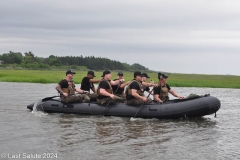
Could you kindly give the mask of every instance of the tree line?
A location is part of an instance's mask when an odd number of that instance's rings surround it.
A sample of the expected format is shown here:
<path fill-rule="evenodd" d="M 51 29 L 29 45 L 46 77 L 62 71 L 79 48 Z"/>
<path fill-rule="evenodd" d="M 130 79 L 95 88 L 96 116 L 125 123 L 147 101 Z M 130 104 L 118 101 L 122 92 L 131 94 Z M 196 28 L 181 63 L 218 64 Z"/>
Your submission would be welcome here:
<path fill-rule="evenodd" d="M 130 65 L 126 63 L 122 63 L 118 61 L 108 59 L 108 58 L 97 57 L 93 56 L 89 56 L 83 57 L 82 55 L 80 56 L 58 56 L 50 55 L 50 56 L 46 58 L 40 57 L 35 56 L 30 50 L 30 52 L 26 52 L 23 54 L 20 52 L 15 52 L 9 51 L 9 53 L 6 53 L 0 54 L 0 60 L 3 61 L 2 66 L 11 64 L 15 67 L 20 67 L 30 69 L 43 69 L 56 68 L 60 68 L 64 66 L 67 66 L 73 69 L 77 69 L 82 68 L 80 69 L 101 70 L 124 70 L 128 71 L 145 70 L 149 70 L 149 69 L 137 63 Z"/>

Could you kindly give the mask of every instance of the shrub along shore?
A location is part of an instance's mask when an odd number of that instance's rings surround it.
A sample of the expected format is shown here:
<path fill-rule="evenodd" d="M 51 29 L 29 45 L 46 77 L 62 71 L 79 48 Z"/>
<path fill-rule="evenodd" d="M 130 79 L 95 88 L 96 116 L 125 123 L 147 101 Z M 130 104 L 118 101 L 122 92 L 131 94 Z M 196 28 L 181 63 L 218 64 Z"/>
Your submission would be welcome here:
<path fill-rule="evenodd" d="M 240 76 L 226 75 L 215 75 L 193 74 L 186 74 L 170 73 L 166 73 L 169 77 L 167 81 L 168 84 L 173 87 L 197 87 L 220 88 L 233 88 L 240 89 Z M 39 83 L 58 83 L 61 79 L 65 78 L 66 71 L 54 70 L 0 70 L 0 82 L 16 82 Z M 75 70 L 76 74 L 75 73 L 74 80 L 75 84 L 80 84 L 83 77 L 87 76 L 87 71 L 81 71 Z M 149 77 L 148 81 L 153 80 L 156 84 L 158 81 L 157 72 L 146 72 L 150 78 Z M 133 72 L 123 71 L 125 81 L 133 80 Z M 96 76 L 94 79 L 100 79 L 103 71 L 94 71 Z M 116 78 L 118 71 L 112 71 L 112 80 Z"/>

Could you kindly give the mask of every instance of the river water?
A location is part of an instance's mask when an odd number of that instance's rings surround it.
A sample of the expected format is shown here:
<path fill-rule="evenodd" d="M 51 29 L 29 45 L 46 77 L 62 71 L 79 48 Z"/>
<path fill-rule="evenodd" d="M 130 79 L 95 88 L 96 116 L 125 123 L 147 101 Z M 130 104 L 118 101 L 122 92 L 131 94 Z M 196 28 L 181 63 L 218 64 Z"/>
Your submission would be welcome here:
<path fill-rule="evenodd" d="M 27 105 L 43 98 L 57 95 L 55 89 L 55 84 L 44 84 L 14 83 L 0 82 L 0 94 L 1 98 L 0 105 L 0 159 L 34 159 L 89 160 L 114 160 L 125 159 L 130 160 L 139 159 L 154 160 L 159 159 L 163 160 L 176 159 L 201 159 L 240 159 L 240 108 L 240 89 L 225 89 L 172 87 L 175 91 L 184 96 L 194 93 L 201 95 L 208 93 L 215 97 L 219 98 L 221 102 L 221 107 L 217 114 L 217 118 L 211 115 L 200 118 L 190 119 L 169 120 L 147 119 L 140 119 L 131 122 L 129 118 L 64 114 L 54 113 L 32 112 L 26 108 Z"/>

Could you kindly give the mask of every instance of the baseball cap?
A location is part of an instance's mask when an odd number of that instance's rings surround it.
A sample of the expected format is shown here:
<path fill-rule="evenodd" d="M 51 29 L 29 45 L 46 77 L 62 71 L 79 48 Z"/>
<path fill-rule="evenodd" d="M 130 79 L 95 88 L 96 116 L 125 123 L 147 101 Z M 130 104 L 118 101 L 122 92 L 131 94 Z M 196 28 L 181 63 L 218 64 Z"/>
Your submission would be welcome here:
<path fill-rule="evenodd" d="M 141 77 L 142 75 L 142 77 L 151 78 L 146 74 L 148 73 L 142 73 Z"/>
<path fill-rule="evenodd" d="M 71 70 L 68 70 L 66 73 L 66 75 L 69 74 L 77 74 Z"/>
<path fill-rule="evenodd" d="M 108 74 L 112 73 L 108 70 L 106 70 L 102 73 L 104 74 L 100 77 L 104 77 L 107 73 Z"/>
<path fill-rule="evenodd" d="M 89 74 L 95 77 L 96 77 L 93 71 L 88 71 L 87 75 L 88 74 Z"/>
<path fill-rule="evenodd" d="M 118 72 L 117 76 L 118 75 L 119 76 L 123 76 L 123 73 L 122 72 Z"/>
<path fill-rule="evenodd" d="M 163 79 L 164 78 L 168 78 L 168 76 L 164 74 L 162 74 Z"/>
<path fill-rule="evenodd" d="M 161 79 L 161 77 L 166 78 L 168 78 L 168 76 L 164 74 L 160 73 L 158 73 L 158 78 Z"/>
<path fill-rule="evenodd" d="M 136 71 L 135 73 L 134 71 L 134 78 L 137 76 L 141 76 L 142 75 L 140 71 Z"/>

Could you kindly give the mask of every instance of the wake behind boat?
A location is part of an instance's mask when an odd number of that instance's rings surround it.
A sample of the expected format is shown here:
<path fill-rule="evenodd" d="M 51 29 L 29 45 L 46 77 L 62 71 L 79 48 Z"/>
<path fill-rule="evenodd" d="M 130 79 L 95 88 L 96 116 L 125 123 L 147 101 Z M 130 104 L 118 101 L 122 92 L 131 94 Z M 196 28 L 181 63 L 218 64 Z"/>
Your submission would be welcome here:
<path fill-rule="evenodd" d="M 45 98 L 40 102 L 38 103 L 32 103 L 27 106 L 28 109 L 33 110 L 34 104 L 36 104 L 36 108 L 38 111 L 42 111 L 50 113 L 69 113 L 90 115 L 94 115 L 115 116 L 124 117 L 147 118 L 171 119 L 199 117 L 214 114 L 220 109 L 220 101 L 215 97 L 208 95 L 202 96 L 197 96 L 184 99 L 177 99 L 165 102 L 161 104 L 153 102 L 149 104 L 144 104 L 140 109 L 140 106 L 133 106 L 122 103 L 110 104 L 106 107 L 95 102 L 85 103 L 74 102 L 72 103 L 65 103 L 61 102 L 59 98 L 55 98 L 51 97 Z"/>

